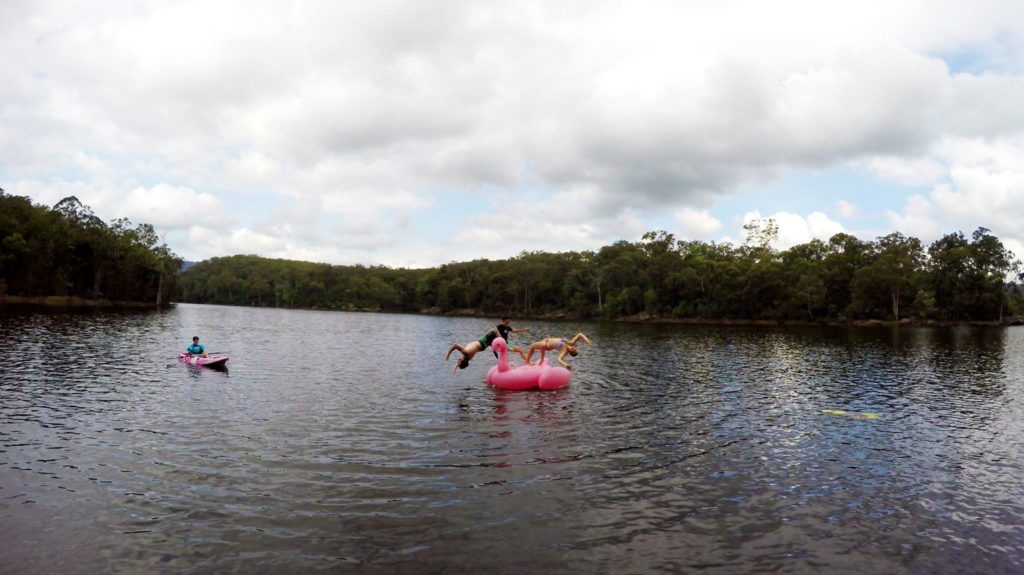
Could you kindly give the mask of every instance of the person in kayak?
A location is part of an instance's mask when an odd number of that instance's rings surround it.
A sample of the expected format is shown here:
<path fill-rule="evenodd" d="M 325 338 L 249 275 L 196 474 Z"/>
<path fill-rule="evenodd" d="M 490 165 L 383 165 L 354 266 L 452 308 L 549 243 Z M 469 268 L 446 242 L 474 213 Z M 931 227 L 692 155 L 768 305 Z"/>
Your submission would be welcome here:
<path fill-rule="evenodd" d="M 493 341 L 501 335 L 497 326 L 490 330 L 481 338 L 463 345 L 454 342 L 449 349 L 445 357 L 445 362 L 449 361 L 452 352 L 458 350 L 462 355 L 460 361 L 456 363 L 453 369 L 453 373 L 459 369 L 465 369 L 476 354 L 490 346 Z M 522 350 L 518 350 L 521 356 L 525 359 L 525 355 Z"/>
<path fill-rule="evenodd" d="M 187 347 L 187 352 L 191 355 L 189 356 L 210 357 L 205 350 L 204 346 L 199 343 L 199 337 L 195 335 L 192 339 L 192 344 Z"/>
<path fill-rule="evenodd" d="M 567 354 L 574 357 L 578 355 L 577 343 L 581 338 L 586 344 L 592 345 L 591 341 L 584 333 L 579 333 L 570 340 L 566 340 L 561 338 L 546 338 L 540 341 L 531 344 L 525 358 L 526 364 L 530 363 L 534 352 L 558 351 L 557 361 L 564 367 L 571 370 L 573 368 L 563 360 Z"/>
<path fill-rule="evenodd" d="M 523 356 L 523 350 L 517 347 L 513 347 L 510 338 L 510 334 L 527 333 L 531 330 L 527 328 L 520 328 L 516 329 L 511 327 L 510 322 L 510 318 L 504 316 L 501 323 L 496 326 L 496 328 L 503 339 L 505 339 L 509 347 L 508 350 L 512 352 L 516 352 Z M 497 351 L 493 351 L 495 357 L 499 357 Z"/>

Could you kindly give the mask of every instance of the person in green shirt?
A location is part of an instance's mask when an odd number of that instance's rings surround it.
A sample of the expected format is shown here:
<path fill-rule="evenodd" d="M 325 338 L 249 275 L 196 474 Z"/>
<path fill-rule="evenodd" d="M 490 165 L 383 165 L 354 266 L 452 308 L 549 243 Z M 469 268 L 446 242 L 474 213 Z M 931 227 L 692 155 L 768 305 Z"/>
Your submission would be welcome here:
<path fill-rule="evenodd" d="M 459 351 L 462 356 L 459 362 L 457 362 L 453 368 L 453 373 L 459 369 L 465 369 L 476 354 L 490 346 L 493 341 L 501 335 L 497 326 L 487 332 L 478 340 L 473 341 L 463 345 L 454 342 L 449 349 L 445 357 L 445 362 L 449 361 L 451 354 L 455 351 Z M 525 361 L 526 356 L 522 351 L 517 349 Z"/>
<path fill-rule="evenodd" d="M 187 347 L 187 351 L 191 356 L 210 357 L 205 351 L 204 346 L 199 343 L 199 337 L 195 335 L 192 339 L 192 344 Z"/>
<path fill-rule="evenodd" d="M 501 323 L 496 326 L 496 328 L 500 334 L 507 342 L 509 351 L 518 353 L 522 356 L 523 352 L 521 348 L 512 346 L 511 337 L 512 334 L 527 333 L 531 330 L 527 328 L 512 328 L 510 324 L 510 318 L 504 316 Z M 496 351 L 494 353 L 495 357 L 499 357 Z"/>

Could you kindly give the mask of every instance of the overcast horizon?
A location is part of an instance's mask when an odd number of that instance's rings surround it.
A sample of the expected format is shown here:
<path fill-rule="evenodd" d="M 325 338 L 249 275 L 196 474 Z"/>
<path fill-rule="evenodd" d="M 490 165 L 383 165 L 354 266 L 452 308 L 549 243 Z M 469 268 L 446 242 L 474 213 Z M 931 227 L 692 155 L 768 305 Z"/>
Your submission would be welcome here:
<path fill-rule="evenodd" d="M 845 231 L 867 240 L 896 230 L 929 242 L 947 232 L 988 227 L 1018 256 L 1024 256 L 1024 4 L 1016 2 L 859 2 L 841 6 L 818 2 L 629 3 L 593 2 L 372 2 L 99 2 L 77 11 L 62 2 L 0 3 L 0 48 L 6 85 L 0 96 L 0 188 L 48 205 L 74 194 L 106 221 L 119 216 L 154 225 L 174 251 L 189 261 L 238 254 L 349 264 L 427 267 L 451 261 L 511 257 L 525 250 L 587 250 L 663 228 L 681 239 L 741 242 L 744 222 L 770 216 L 780 224 L 779 248 Z"/>

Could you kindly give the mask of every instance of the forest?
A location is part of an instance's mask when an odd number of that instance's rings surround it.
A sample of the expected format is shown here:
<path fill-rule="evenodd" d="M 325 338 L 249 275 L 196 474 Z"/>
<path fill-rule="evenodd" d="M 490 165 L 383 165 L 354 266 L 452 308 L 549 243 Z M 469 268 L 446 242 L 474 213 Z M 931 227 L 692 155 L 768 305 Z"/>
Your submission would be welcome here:
<path fill-rule="evenodd" d="M 0 190 L 0 296 L 59 296 L 166 304 L 172 300 L 252 306 L 431 313 L 504 314 L 538 317 L 616 318 L 641 317 L 664 319 L 806 321 L 882 320 L 997 321 L 1024 314 L 1020 263 L 995 235 L 982 226 L 968 236 L 959 231 L 946 234 L 929 245 L 896 232 L 868 241 L 843 233 L 778 251 L 772 247 L 779 234 L 771 219 L 750 222 L 743 245 L 680 240 L 666 231 L 650 231 L 637 242 L 619 241 L 595 251 L 551 253 L 526 251 L 510 259 L 455 262 L 424 270 L 355 265 L 348 266 L 273 259 L 249 255 L 212 258 L 180 272 L 183 261 L 162 242 L 152 226 L 118 219 L 106 224 L 73 195 L 50 208 Z"/>
<path fill-rule="evenodd" d="M 178 292 L 178 272 L 183 262 L 161 240 L 151 224 L 134 225 L 124 217 L 106 224 L 74 196 L 64 198 L 52 208 L 34 203 L 27 197 L 11 195 L 0 189 L 0 298 L 7 296 L 30 298 L 61 296 L 120 302 L 140 302 L 167 305 Z"/>
<path fill-rule="evenodd" d="M 200 262 L 183 273 L 179 281 L 181 301 L 255 306 L 432 313 L 499 314 L 540 317 L 616 318 L 639 317 L 663 319 L 809 321 L 881 320 L 1000 321 L 1009 316 L 1024 313 L 1024 303 L 1018 283 L 1021 264 L 987 228 L 978 228 L 969 236 L 954 231 L 926 246 L 919 240 L 895 232 L 868 242 L 844 233 L 781 250 L 771 248 L 779 233 L 776 223 L 769 219 L 748 223 L 744 245 L 680 240 L 665 231 L 647 232 L 639 242 L 619 241 L 595 251 L 553 253 L 525 252 L 511 259 L 458 262 L 425 269 L 333 265 L 247 256 L 222 257 Z"/>

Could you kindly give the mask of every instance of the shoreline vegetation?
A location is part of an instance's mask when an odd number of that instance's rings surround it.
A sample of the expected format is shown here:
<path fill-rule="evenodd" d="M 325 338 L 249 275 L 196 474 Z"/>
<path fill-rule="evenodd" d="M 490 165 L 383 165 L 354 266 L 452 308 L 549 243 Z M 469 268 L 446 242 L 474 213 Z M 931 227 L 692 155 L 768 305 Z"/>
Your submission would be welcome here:
<path fill-rule="evenodd" d="M 96 299 L 91 299 L 74 296 L 38 296 L 30 297 L 5 295 L 0 297 L 0 306 L 7 305 L 58 308 L 108 308 L 112 309 L 129 308 L 153 308 L 157 306 L 152 302 L 148 302 Z M 165 303 L 159 307 L 169 307 Z"/>
<path fill-rule="evenodd" d="M 1021 263 L 988 229 L 979 226 L 969 237 L 958 231 L 947 234 L 928 245 L 897 232 L 868 241 L 844 233 L 777 250 L 778 227 L 772 219 L 748 222 L 744 244 L 679 240 L 667 231 L 649 231 L 638 242 L 618 241 L 592 252 L 526 252 L 504 260 L 472 260 L 419 269 L 314 263 L 243 255 L 211 258 L 188 266 L 164 244 L 152 226 L 118 219 L 107 225 L 72 195 L 50 208 L 0 190 L 0 303 L 63 307 L 129 307 L 166 306 L 172 301 L 263 307 L 476 316 L 735 325 L 868 325 L 1017 324 L 1024 315 Z"/>
<path fill-rule="evenodd" d="M 166 306 L 178 292 L 177 277 L 183 260 L 166 247 L 151 224 L 132 225 L 125 217 L 105 223 L 74 196 L 65 197 L 52 208 L 34 203 L 27 197 L 9 195 L 0 188 L 0 302 L 69 307 L 123 307 Z"/>
<path fill-rule="evenodd" d="M 1001 320 L 944 320 L 905 318 L 898 321 L 874 319 L 850 320 L 841 319 L 797 320 L 678 318 L 654 316 L 643 314 L 614 317 L 583 317 L 562 312 L 541 315 L 515 316 L 520 320 L 565 321 L 581 320 L 632 323 L 725 326 L 804 327 L 855 326 L 859 327 L 880 326 L 892 327 L 901 326 L 1024 326 L 1024 316 L 1007 316 Z M 155 306 L 149 302 L 98 300 L 63 296 L 28 297 L 10 296 L 0 296 L 0 307 L 7 305 L 30 307 L 81 309 L 97 308 L 110 309 L 151 309 Z M 378 309 L 344 309 L 309 307 L 282 308 L 315 311 L 332 311 L 352 313 L 393 313 L 442 317 L 495 318 L 502 314 L 465 309 L 459 309 L 443 312 L 439 310 L 401 311 L 390 311 Z M 195 304 L 200 305 L 226 305 L 236 307 L 256 307 L 251 305 L 229 304 Z M 173 302 L 160 307 L 174 306 Z"/>
<path fill-rule="evenodd" d="M 776 223 L 758 219 L 745 226 L 747 237 L 743 245 L 678 240 L 666 231 L 647 232 L 639 242 L 620 241 L 595 251 L 550 253 L 524 252 L 510 259 L 455 262 L 424 269 L 332 265 L 243 255 L 215 258 L 196 263 L 180 275 L 181 301 L 262 307 L 483 316 L 509 315 L 517 318 L 588 319 L 704 324 L 787 325 L 967 324 L 996 325 L 1016 323 L 1024 313 L 1024 292 L 1019 284 L 1021 264 L 987 228 L 977 228 L 969 237 L 960 232 L 948 233 L 926 247 L 919 239 L 894 233 L 867 242 L 845 233 L 780 250 L 773 248 L 779 234 Z"/>
<path fill-rule="evenodd" d="M 771 327 L 784 326 L 801 327 L 856 326 L 860 327 L 875 326 L 1011 326 L 1024 325 L 1024 316 L 1007 316 L 1001 320 L 945 320 L 910 318 L 904 318 L 898 321 L 877 319 L 822 319 L 813 321 L 803 320 L 734 319 L 686 318 L 661 317 L 642 314 L 627 316 L 600 318 L 584 318 L 563 313 L 532 316 L 515 316 L 520 320 L 526 321 L 531 320 L 557 321 L 588 320 L 631 323 L 698 325 L 721 326 L 758 326 Z M 500 314 L 480 312 L 473 310 L 455 310 L 444 313 L 434 313 L 428 309 L 415 314 L 451 317 L 495 318 Z M 347 311 L 359 313 L 386 313 L 381 310 L 360 309 L 358 310 L 330 310 L 334 311 Z"/>

